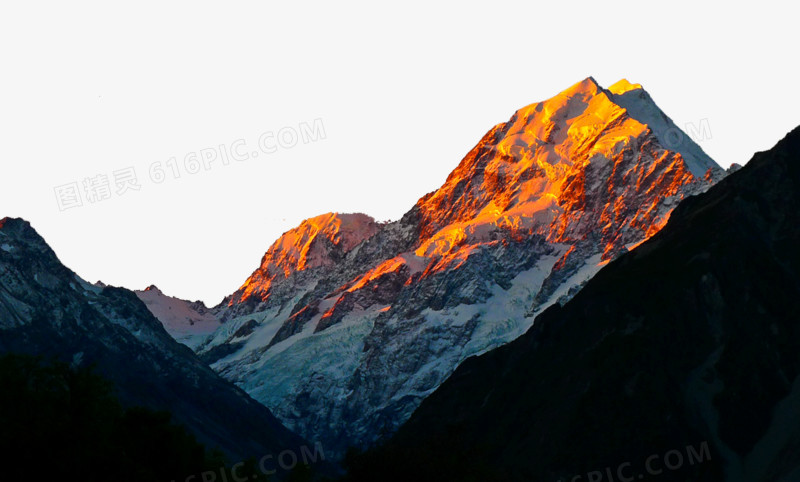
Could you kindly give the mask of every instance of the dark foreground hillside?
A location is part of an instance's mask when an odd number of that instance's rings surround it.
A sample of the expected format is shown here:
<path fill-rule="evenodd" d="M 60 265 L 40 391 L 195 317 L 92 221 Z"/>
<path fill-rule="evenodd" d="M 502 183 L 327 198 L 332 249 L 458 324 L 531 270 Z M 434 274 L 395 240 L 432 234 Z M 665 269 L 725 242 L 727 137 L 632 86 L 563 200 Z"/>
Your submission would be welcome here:
<path fill-rule="evenodd" d="M 420 408 L 385 447 L 348 458 L 350 480 L 536 480 L 783 481 L 800 480 L 800 179 L 800 127 L 767 152 L 758 153 L 745 167 L 703 194 L 686 200 L 675 210 L 667 226 L 656 237 L 602 269 L 571 302 L 545 311 L 523 337 L 501 348 L 465 362 Z"/>
<path fill-rule="evenodd" d="M 133 292 L 119 288 L 95 286 L 86 282 L 62 264 L 47 244 L 27 222 L 21 219 L 3 218 L 0 222 L 0 355 L 11 353 L 25 354 L 59 360 L 76 369 L 95 367 L 97 374 L 113 384 L 115 396 L 124 408 L 143 407 L 156 412 L 171 412 L 174 422 L 183 426 L 199 443 L 222 452 L 231 465 L 250 458 L 270 460 L 266 472 L 281 471 L 277 460 L 284 451 L 286 471 L 297 465 L 305 452 L 311 451 L 310 461 L 325 466 L 324 453 L 317 454 L 313 443 L 305 441 L 282 425 L 271 412 L 234 385 L 218 376 L 188 348 L 175 341 Z M 79 447 L 82 441 L 73 438 L 67 445 L 52 442 L 52 458 L 68 449 Z M 14 436 L 0 425 L 0 443 L 14 445 Z M 6 465 L 18 463 L 0 450 L 0 460 Z M 8 387 L 0 385 L 0 391 L 13 398 L 16 394 Z M 85 464 L 86 460 L 76 460 L 75 464 Z M 153 439 L 154 448 L 161 441 Z"/>
<path fill-rule="evenodd" d="M 67 480 L 166 481 L 224 467 L 221 454 L 209 451 L 184 429 L 172 422 L 169 414 L 140 408 L 124 409 L 116 398 L 111 384 L 88 369 L 73 369 L 62 363 L 47 362 L 33 357 L 7 354 L 0 356 L 0 383 L 4 389 L 0 393 L 0 458 L 4 463 L 4 480 Z"/>

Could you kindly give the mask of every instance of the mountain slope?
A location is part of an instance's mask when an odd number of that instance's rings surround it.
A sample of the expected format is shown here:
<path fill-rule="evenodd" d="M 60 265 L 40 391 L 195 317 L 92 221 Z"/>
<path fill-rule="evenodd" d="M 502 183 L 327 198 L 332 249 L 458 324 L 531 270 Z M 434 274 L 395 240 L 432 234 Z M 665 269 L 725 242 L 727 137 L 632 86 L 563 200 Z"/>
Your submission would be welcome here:
<path fill-rule="evenodd" d="M 550 99 L 518 110 L 509 121 L 493 127 L 465 157 L 439 190 L 423 197 L 401 220 L 383 225 L 359 223 L 354 235 L 339 234 L 349 224 L 335 222 L 341 215 L 311 219 L 277 241 L 245 285 L 213 311 L 226 323 L 197 349 L 213 368 L 272 409 L 288 426 L 310 438 L 319 439 L 341 455 L 349 445 L 364 446 L 395 430 L 462 360 L 515 339 L 530 327 L 534 316 L 553 303 L 564 302 L 609 261 L 659 231 L 680 199 L 703 190 L 725 174 L 686 136 L 675 136 L 674 125 L 641 88 L 622 82 L 607 91 L 589 77 Z M 305 251 L 316 253 L 313 263 L 302 262 Z M 353 241 L 336 243 L 337 237 Z"/>
<path fill-rule="evenodd" d="M 646 476 L 645 464 L 651 454 L 659 454 L 659 480 L 728 481 L 789 481 L 800 476 L 800 253 L 800 127 L 767 152 L 758 153 L 746 166 L 703 194 L 686 200 L 674 211 L 667 227 L 637 249 L 602 269 L 566 306 L 553 306 L 538 317 L 532 329 L 513 343 L 467 361 L 420 407 L 387 447 L 355 461 L 351 480 L 367 480 L 380 474 L 382 480 L 467 480 L 469 466 L 492 467 L 484 480 L 567 480 L 627 464 L 626 477 Z M 698 450 L 705 442 L 710 448 L 702 463 L 674 462 L 672 470 L 665 469 L 664 453 L 691 446 Z M 469 454 L 463 465 L 452 463 L 453 454 Z"/>
<path fill-rule="evenodd" d="M 304 441 L 283 426 L 270 412 L 239 389 L 222 379 L 196 357 L 191 350 L 173 340 L 133 292 L 119 288 L 99 287 L 86 282 L 60 263 L 54 252 L 27 222 L 21 219 L 5 218 L 0 221 L 0 352 L 13 352 L 55 357 L 77 366 L 95 364 L 99 373 L 114 383 L 121 401 L 130 406 L 140 406 L 172 412 L 176 421 L 185 425 L 206 445 L 221 448 L 234 462 L 249 456 L 257 457 L 299 447 Z"/>
<path fill-rule="evenodd" d="M 145 304 L 148 309 L 162 324 L 167 332 L 179 342 L 194 348 L 219 327 L 220 322 L 203 303 L 199 301 L 191 302 L 166 295 L 153 284 L 143 290 L 134 290 L 135 295 Z"/>

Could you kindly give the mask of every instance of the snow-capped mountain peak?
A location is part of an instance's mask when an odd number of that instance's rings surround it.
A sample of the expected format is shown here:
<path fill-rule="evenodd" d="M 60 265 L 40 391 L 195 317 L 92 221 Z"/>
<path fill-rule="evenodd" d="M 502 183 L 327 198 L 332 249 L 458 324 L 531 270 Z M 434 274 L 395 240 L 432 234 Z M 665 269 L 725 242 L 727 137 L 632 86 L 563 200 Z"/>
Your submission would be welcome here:
<path fill-rule="evenodd" d="M 515 339 L 530 327 L 536 314 L 554 303 L 564 303 L 612 258 L 640 244 L 665 224 L 672 210 L 683 197 L 705 190 L 725 173 L 687 136 L 674 144 L 671 137 L 680 132 L 640 86 L 622 80 L 605 90 L 591 76 L 549 99 L 520 108 L 508 121 L 495 126 L 471 149 L 438 190 L 422 197 L 401 220 L 381 226 L 365 215 L 326 215 L 306 221 L 271 245 L 260 266 L 242 287 L 213 311 L 224 324 L 196 349 L 220 374 L 235 382 L 274 411 L 290 427 L 338 452 L 350 445 L 365 445 L 394 430 L 464 359 Z"/>
<path fill-rule="evenodd" d="M 722 170 L 687 137 L 672 150 L 663 139 L 680 132 L 658 108 L 644 90 L 625 81 L 613 85 L 619 95 L 603 89 L 590 77 L 550 99 L 518 110 L 510 121 L 493 128 L 451 174 L 444 186 L 418 203 L 422 217 L 424 242 L 417 255 L 450 254 L 454 245 L 464 245 L 470 238 L 477 242 L 490 240 L 496 229 L 509 229 L 521 235 L 541 234 L 553 241 L 568 242 L 585 237 L 589 230 L 603 229 L 611 218 L 638 205 L 643 186 L 658 189 L 658 196 L 646 196 L 648 203 L 629 213 L 630 222 L 645 228 L 662 225 L 668 212 L 655 210 L 655 203 L 679 193 L 686 186 L 700 180 L 711 168 L 721 175 Z M 616 230 L 603 230 L 608 234 L 603 241 L 611 255 L 633 241 L 631 236 L 620 236 Z M 596 201 L 588 210 L 586 200 Z M 653 187 L 655 172 L 660 180 Z"/>

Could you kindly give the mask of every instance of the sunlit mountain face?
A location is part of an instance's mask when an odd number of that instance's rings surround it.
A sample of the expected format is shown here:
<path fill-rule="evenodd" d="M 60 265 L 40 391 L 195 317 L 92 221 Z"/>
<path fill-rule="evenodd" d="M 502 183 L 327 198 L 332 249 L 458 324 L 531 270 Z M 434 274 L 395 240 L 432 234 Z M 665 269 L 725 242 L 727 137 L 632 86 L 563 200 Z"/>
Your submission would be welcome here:
<path fill-rule="evenodd" d="M 553 303 L 564 303 L 610 260 L 642 243 L 665 225 L 673 208 L 686 197 L 706 190 L 726 173 L 665 115 L 639 85 L 622 80 L 605 90 L 589 77 L 552 98 L 517 110 L 509 121 L 493 127 L 464 158 L 439 189 L 421 198 L 400 221 L 381 224 L 362 214 L 328 214 L 312 218 L 282 236 L 267 251 L 259 267 L 238 290 L 210 311 L 223 323 L 196 351 L 217 371 L 273 410 L 283 422 L 310 439 L 323 441 L 333 451 L 369 444 L 392 432 L 465 358 L 514 340 L 531 326 L 534 316 Z"/>
<path fill-rule="evenodd" d="M 662 208 L 661 202 L 670 197 L 671 205 L 685 195 L 686 188 L 706 185 L 720 178 L 723 171 L 703 151 L 670 122 L 639 85 L 622 80 L 605 91 L 590 77 L 551 99 L 522 108 L 508 122 L 495 126 L 462 161 L 441 188 L 418 201 L 420 236 L 411 262 L 408 252 L 400 259 L 389 260 L 369 274 L 375 277 L 407 265 L 412 272 L 424 265 L 426 273 L 462 262 L 473 248 L 495 241 L 498 233 L 515 237 L 544 236 L 553 243 L 576 243 L 598 230 L 604 246 L 603 261 L 656 232 L 665 222 L 671 210 Z M 365 214 L 328 214 L 306 220 L 298 227 L 284 234 L 266 253 L 260 267 L 226 303 L 230 307 L 254 297 L 264 302 L 269 296 L 272 285 L 286 279 L 294 272 L 336 263 L 336 259 L 376 233 L 381 227 Z M 363 286 L 369 278 L 359 278 L 350 288 Z"/>
<path fill-rule="evenodd" d="M 451 174 L 443 187 L 419 201 L 423 238 L 415 254 L 443 258 L 439 266 L 445 268 L 449 259 L 464 257 L 457 254 L 462 246 L 493 241 L 492 234 L 501 230 L 518 237 L 540 235 L 554 243 L 578 243 L 596 232 L 604 248 L 604 260 L 657 231 L 667 219 L 670 209 L 660 209 L 664 200 L 681 198 L 687 186 L 703 182 L 706 176 L 719 177 L 719 167 L 695 145 L 682 138 L 680 132 L 657 108 L 642 89 L 623 80 L 605 91 L 590 77 L 549 100 L 520 109 L 509 121 L 492 129 Z M 667 135 L 681 140 L 673 146 Z"/>
<path fill-rule="evenodd" d="M 364 214 L 348 214 L 340 215 L 329 213 L 305 220 L 297 227 L 283 234 L 267 251 L 262 260 L 261 265 L 247 280 L 239 290 L 222 303 L 232 307 L 252 300 L 267 301 L 271 294 L 273 284 L 279 284 L 295 273 L 310 269 L 334 265 L 347 253 L 360 243 L 375 234 L 381 227 L 370 217 Z"/>

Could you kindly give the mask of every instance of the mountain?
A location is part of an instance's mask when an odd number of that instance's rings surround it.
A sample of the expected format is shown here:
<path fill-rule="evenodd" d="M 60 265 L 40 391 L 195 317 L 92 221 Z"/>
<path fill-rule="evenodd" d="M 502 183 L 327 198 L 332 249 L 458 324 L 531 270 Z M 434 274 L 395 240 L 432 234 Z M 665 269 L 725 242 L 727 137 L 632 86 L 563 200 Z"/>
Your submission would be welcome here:
<path fill-rule="evenodd" d="M 530 327 L 535 316 L 553 303 L 563 303 L 608 262 L 654 235 L 667 221 L 673 208 L 684 198 L 703 191 L 726 174 L 661 111 L 641 87 L 622 80 L 606 90 L 589 77 L 552 98 L 518 110 L 509 121 L 493 127 L 464 158 L 439 189 L 421 198 L 399 221 L 382 224 L 360 214 L 328 214 L 305 221 L 270 246 L 259 267 L 238 291 L 211 310 L 224 324 L 196 350 L 220 374 L 269 407 L 289 427 L 340 455 L 350 446 L 364 447 L 391 433 L 467 358 L 514 340 Z"/>
<path fill-rule="evenodd" d="M 108 286 L 102 287 L 88 283 L 60 263 L 55 254 L 29 223 L 21 219 L 3 218 L 0 222 L 0 353 L 14 352 L 59 359 L 77 367 L 95 365 L 98 373 L 115 384 L 118 398 L 127 406 L 138 406 L 171 412 L 176 422 L 183 424 L 204 444 L 222 449 L 233 463 L 250 456 L 259 457 L 301 447 L 304 441 L 287 429 L 263 406 L 248 396 L 245 392 L 219 377 L 188 348 L 174 340 L 132 291 Z"/>
<path fill-rule="evenodd" d="M 259 312 L 269 306 L 270 297 L 285 297 L 287 289 L 291 292 L 291 283 L 295 281 L 293 274 L 308 271 L 325 271 L 341 262 L 345 255 L 363 241 L 371 237 L 381 228 L 371 217 L 364 214 L 340 214 L 328 213 L 304 221 L 297 227 L 283 234 L 268 250 L 262 259 L 260 266 L 236 292 L 222 301 L 221 306 L 227 306 L 222 312 L 223 320 L 241 313 Z"/>
<path fill-rule="evenodd" d="M 151 313 L 161 322 L 165 329 L 173 338 L 193 349 L 210 334 L 214 332 L 220 325 L 219 319 L 200 301 L 191 302 L 166 295 L 153 284 L 143 290 L 133 291 L 136 295 L 146 306 Z"/>
<path fill-rule="evenodd" d="M 615 477 L 621 467 L 624 480 L 655 480 L 755 482 L 800 480 L 800 206 L 800 131 L 798 127 L 768 152 L 757 153 L 747 165 L 703 194 L 684 200 L 660 232 L 598 273 L 570 302 L 547 309 L 524 336 L 496 350 L 465 361 L 445 383 L 425 401 L 385 448 L 351 460 L 352 480 L 423 480 L 473 480 L 474 471 L 482 471 L 483 480 L 607 480 L 606 467 Z"/>

